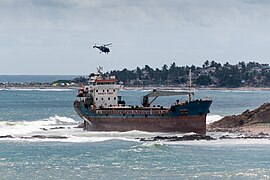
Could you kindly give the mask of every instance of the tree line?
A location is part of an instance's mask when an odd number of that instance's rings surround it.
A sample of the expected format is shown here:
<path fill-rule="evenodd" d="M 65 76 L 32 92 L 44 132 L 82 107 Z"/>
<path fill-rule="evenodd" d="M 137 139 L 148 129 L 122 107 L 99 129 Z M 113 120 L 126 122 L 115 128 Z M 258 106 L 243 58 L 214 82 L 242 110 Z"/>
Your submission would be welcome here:
<path fill-rule="evenodd" d="M 175 62 L 171 63 L 170 66 L 164 64 L 161 68 L 157 68 L 153 69 L 148 65 L 146 65 L 142 68 L 138 67 L 132 70 L 125 69 L 121 70 L 113 70 L 102 74 L 107 77 L 110 76 L 115 76 L 118 81 L 126 86 L 187 86 L 189 79 L 189 74 L 190 68 L 192 73 L 192 81 L 194 86 L 201 86 L 224 87 L 239 87 L 243 86 L 254 87 L 270 87 L 270 69 L 269 64 L 261 64 L 257 62 L 247 62 L 249 63 L 242 62 L 232 65 L 227 62 L 223 64 L 213 61 L 206 60 L 201 67 L 191 66 L 177 66 Z M 84 77 L 80 77 L 76 79 L 82 81 Z"/>

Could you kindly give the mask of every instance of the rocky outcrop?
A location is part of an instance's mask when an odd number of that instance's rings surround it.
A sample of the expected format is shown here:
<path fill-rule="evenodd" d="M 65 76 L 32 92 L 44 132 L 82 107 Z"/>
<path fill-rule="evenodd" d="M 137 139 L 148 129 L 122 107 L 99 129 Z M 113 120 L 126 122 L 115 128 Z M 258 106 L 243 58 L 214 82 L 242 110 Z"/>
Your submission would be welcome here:
<path fill-rule="evenodd" d="M 0 138 L 15 138 L 11 135 L 3 135 L 5 136 L 0 136 Z"/>
<path fill-rule="evenodd" d="M 141 142 L 142 141 L 183 141 L 200 140 L 216 140 L 210 136 L 206 135 L 196 134 L 191 134 L 193 135 L 189 135 L 179 136 L 181 137 L 177 136 L 157 136 L 149 138 L 139 138 Z"/>
<path fill-rule="evenodd" d="M 218 130 L 221 131 L 225 129 L 238 129 L 242 127 L 255 125 L 258 124 L 265 124 L 270 123 L 270 103 L 265 103 L 258 108 L 252 111 L 247 110 L 241 114 L 239 115 L 226 116 L 220 120 L 213 123 L 208 126 L 208 131 L 214 131 Z"/>
<path fill-rule="evenodd" d="M 11 135 L 3 135 L 5 136 L 0 136 L 0 139 L 10 138 L 14 138 L 27 139 L 68 139 L 68 137 L 66 136 L 48 135 L 37 135 L 29 136 L 15 137 Z"/>
<path fill-rule="evenodd" d="M 24 139 L 66 139 L 69 137 L 64 136 L 50 135 L 45 136 L 47 135 L 34 135 L 32 136 L 24 136 L 19 138 Z"/>

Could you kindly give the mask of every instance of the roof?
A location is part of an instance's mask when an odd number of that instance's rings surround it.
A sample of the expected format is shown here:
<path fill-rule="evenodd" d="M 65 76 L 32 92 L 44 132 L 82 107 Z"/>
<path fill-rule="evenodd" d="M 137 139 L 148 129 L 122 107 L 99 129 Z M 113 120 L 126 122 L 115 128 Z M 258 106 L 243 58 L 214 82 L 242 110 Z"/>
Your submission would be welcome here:
<path fill-rule="evenodd" d="M 178 91 L 156 91 L 158 90 L 154 91 L 144 96 L 151 97 L 165 96 L 169 96 L 184 95 L 189 95 L 190 93 L 190 92 Z M 191 92 L 191 93 L 193 94 L 193 92 Z"/>
<path fill-rule="evenodd" d="M 116 79 L 103 79 L 101 80 L 95 80 L 95 82 L 116 82 Z"/>

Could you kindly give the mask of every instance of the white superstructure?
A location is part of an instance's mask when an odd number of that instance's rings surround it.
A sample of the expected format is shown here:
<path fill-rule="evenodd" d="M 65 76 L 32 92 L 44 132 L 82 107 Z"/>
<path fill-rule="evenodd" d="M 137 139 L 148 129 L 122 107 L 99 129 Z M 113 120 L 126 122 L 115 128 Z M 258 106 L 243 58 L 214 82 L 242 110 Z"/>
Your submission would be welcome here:
<path fill-rule="evenodd" d="M 98 108 L 102 107 L 104 108 L 109 107 L 118 106 L 119 99 L 118 92 L 121 86 L 116 84 L 116 80 L 114 76 L 108 77 L 110 78 L 103 79 L 100 74 L 90 74 L 89 79 L 89 85 L 84 87 L 84 91 L 87 92 L 87 96 L 92 96 L 94 103 L 95 107 Z"/>

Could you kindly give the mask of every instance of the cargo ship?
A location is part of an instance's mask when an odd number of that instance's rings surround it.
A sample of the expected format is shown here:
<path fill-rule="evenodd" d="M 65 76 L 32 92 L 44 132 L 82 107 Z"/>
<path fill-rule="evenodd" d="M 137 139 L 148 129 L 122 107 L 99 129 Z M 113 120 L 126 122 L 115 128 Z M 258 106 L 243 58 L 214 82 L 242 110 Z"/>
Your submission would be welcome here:
<path fill-rule="evenodd" d="M 154 90 L 143 96 L 141 105 L 134 106 L 126 105 L 126 103 L 118 93 L 122 85 L 117 84 L 117 79 L 113 76 L 104 78 L 99 70 L 97 73 L 93 73 L 89 75 L 88 84 L 78 89 L 78 93 L 74 102 L 74 108 L 77 113 L 84 121 L 83 126 L 85 130 L 92 131 L 130 131 L 135 130 L 153 132 L 174 132 L 187 133 L 192 132 L 200 134 L 206 134 L 206 117 L 210 107 L 212 100 L 208 98 L 193 100 L 194 92 L 188 91 L 174 91 Z M 178 100 L 168 107 L 165 107 L 157 105 L 153 105 L 156 99 L 161 96 L 181 96 L 183 95 L 187 96 L 186 100 L 182 102 Z"/>

